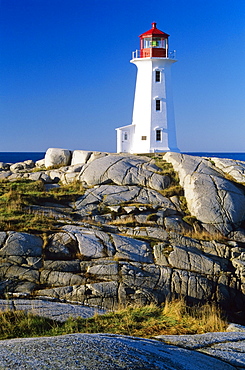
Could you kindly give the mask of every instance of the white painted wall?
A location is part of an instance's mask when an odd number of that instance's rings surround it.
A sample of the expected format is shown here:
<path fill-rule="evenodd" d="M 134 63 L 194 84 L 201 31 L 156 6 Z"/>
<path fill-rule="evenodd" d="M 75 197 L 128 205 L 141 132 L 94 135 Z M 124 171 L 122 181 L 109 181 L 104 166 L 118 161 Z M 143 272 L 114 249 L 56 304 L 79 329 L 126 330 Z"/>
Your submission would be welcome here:
<path fill-rule="evenodd" d="M 135 126 L 133 125 L 128 125 L 116 129 L 117 131 L 117 152 L 120 153 L 122 152 L 133 153 L 133 149 L 132 147 L 134 140 L 134 136 Z"/>
<path fill-rule="evenodd" d="M 132 125 L 125 126 L 117 129 L 117 152 L 145 153 L 159 151 L 178 151 L 176 140 L 175 123 L 174 111 L 172 94 L 171 75 L 171 66 L 177 60 L 165 58 L 135 58 L 130 61 L 137 66 L 137 74 L 134 103 Z M 129 130 L 129 143 L 123 142 L 123 131 Z M 161 77 L 161 82 L 155 82 L 155 71 L 160 69 Z M 162 141 L 156 141 L 156 129 L 162 130 Z M 161 103 L 161 110 L 156 112 L 156 99 L 160 99 Z M 146 140 L 142 140 L 142 137 L 146 137 Z"/>

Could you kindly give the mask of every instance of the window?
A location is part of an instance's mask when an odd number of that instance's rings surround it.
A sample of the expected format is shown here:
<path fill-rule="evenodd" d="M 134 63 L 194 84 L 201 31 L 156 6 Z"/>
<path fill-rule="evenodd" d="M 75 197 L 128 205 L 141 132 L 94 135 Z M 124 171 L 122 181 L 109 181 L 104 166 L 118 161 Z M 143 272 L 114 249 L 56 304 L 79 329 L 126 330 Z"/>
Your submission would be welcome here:
<path fill-rule="evenodd" d="M 161 134 L 161 130 L 156 130 L 156 141 L 161 141 L 161 137 L 162 135 Z"/>
<path fill-rule="evenodd" d="M 166 48 L 166 39 L 154 37 L 146 37 L 148 38 L 144 38 L 142 41 L 141 47 L 146 48 Z"/>
<path fill-rule="evenodd" d="M 156 70 L 155 73 L 155 82 L 160 82 L 161 80 L 161 74 L 159 70 Z"/>
<path fill-rule="evenodd" d="M 147 140 L 147 136 L 143 136 L 142 135 L 141 140 Z"/>
<path fill-rule="evenodd" d="M 156 99 L 156 111 L 160 111 L 161 109 L 161 101 L 158 99 Z"/>
<path fill-rule="evenodd" d="M 153 39 L 151 42 L 151 46 L 154 47 L 159 47 L 160 41 L 159 39 Z"/>
<path fill-rule="evenodd" d="M 124 140 L 127 141 L 128 139 L 128 133 L 126 132 L 124 132 Z"/>
<path fill-rule="evenodd" d="M 151 38 L 146 38 L 144 39 L 144 43 L 143 47 L 146 48 L 150 48 L 151 42 Z"/>

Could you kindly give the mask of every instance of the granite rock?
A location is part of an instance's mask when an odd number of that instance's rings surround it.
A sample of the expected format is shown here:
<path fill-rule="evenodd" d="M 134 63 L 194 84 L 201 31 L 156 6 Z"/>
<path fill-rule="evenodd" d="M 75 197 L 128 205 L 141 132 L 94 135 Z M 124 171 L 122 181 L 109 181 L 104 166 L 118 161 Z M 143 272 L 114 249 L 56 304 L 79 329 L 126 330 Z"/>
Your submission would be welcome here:
<path fill-rule="evenodd" d="M 30 370 L 34 368 L 71 370 L 76 369 L 92 370 L 96 369 L 107 370 L 150 370 L 201 370 L 205 369 L 226 370 L 234 370 L 238 368 L 229 362 L 231 361 L 222 360 L 202 353 L 159 342 L 155 340 L 109 334 L 72 334 L 54 337 L 32 338 L 13 339 L 2 341 L 0 355 L 0 367 L 5 368 L 14 368 Z M 238 363 L 243 364 L 243 361 L 235 361 Z M 237 357 L 241 358 L 242 354 Z"/>
<path fill-rule="evenodd" d="M 46 153 L 45 156 L 45 168 L 59 165 L 63 165 L 65 166 L 70 164 L 71 160 L 71 151 L 66 149 L 54 148 L 49 148 Z"/>
<path fill-rule="evenodd" d="M 204 158 L 169 152 L 165 154 L 164 158 L 173 165 L 179 176 L 181 185 L 183 186 L 189 210 L 203 225 L 208 230 L 215 231 L 225 235 L 229 234 L 233 229 L 238 227 L 245 218 L 245 196 L 243 191 L 232 182 L 223 177 L 214 167 L 210 162 Z"/>
<path fill-rule="evenodd" d="M 147 186 L 157 190 L 161 190 L 165 188 L 170 184 L 170 180 L 168 176 L 164 176 L 157 173 L 158 169 L 155 165 L 145 166 L 150 159 L 146 158 L 131 156 L 117 155 L 107 155 L 94 160 L 86 165 L 82 171 L 80 177 L 80 181 L 83 181 L 92 186 L 100 184 L 113 183 L 119 185 L 136 185 Z"/>

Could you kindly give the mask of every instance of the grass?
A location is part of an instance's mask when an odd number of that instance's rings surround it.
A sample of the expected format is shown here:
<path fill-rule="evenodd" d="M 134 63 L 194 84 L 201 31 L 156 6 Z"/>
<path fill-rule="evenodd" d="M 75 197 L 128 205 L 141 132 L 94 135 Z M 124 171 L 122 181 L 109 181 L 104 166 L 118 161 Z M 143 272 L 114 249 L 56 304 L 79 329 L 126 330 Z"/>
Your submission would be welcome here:
<path fill-rule="evenodd" d="M 0 313 L 0 339 L 4 339 L 25 337 L 29 337 L 44 336 L 55 331 L 59 327 L 59 323 L 49 319 L 42 317 L 36 316 L 26 312 L 22 311 L 8 311 Z"/>
<path fill-rule="evenodd" d="M 179 178 L 172 165 L 172 164 L 163 159 L 163 156 L 160 155 L 153 157 L 155 165 L 161 169 L 161 170 L 159 173 L 163 175 L 167 175 L 170 177 L 172 186 L 173 185 L 178 185 L 179 183 Z"/>
<path fill-rule="evenodd" d="M 183 196 L 179 196 L 180 203 L 180 207 L 183 212 L 188 216 L 190 216 L 191 215 L 189 210 L 188 208 L 187 201 L 185 197 L 186 196 L 181 195 Z"/>
<path fill-rule="evenodd" d="M 71 318 L 63 323 L 41 317 L 35 316 L 30 313 L 26 313 L 22 311 L 9 311 L 0 313 L 0 339 L 23 337 L 48 336 L 69 334 L 74 333 L 110 333 L 149 338 L 159 335 L 172 334 L 198 334 L 207 332 L 224 331 L 227 326 L 227 322 L 222 316 L 221 311 L 214 305 L 207 304 L 202 306 L 188 307 L 182 299 L 170 302 L 166 302 L 164 306 L 146 305 L 142 307 L 136 306 L 132 306 L 102 315 L 96 315 L 91 318 Z"/>
<path fill-rule="evenodd" d="M 83 195 L 85 190 L 80 183 L 76 182 L 68 185 L 62 185 L 47 192 L 42 181 L 34 181 L 21 179 L 13 182 L 5 181 L 0 181 L 0 230 L 27 231 L 45 231 L 55 229 L 57 221 L 51 213 L 49 214 L 32 211 L 29 206 L 32 205 L 42 205 L 46 202 L 66 205 L 70 202 L 75 200 L 79 196 Z"/>
<path fill-rule="evenodd" d="M 193 224 L 194 226 L 195 222 L 197 222 L 197 218 L 195 216 L 187 215 L 183 217 L 183 221 L 187 223 L 192 226 Z"/>
<path fill-rule="evenodd" d="M 208 231 L 202 230 L 199 231 L 195 230 L 189 230 L 191 231 L 186 231 L 182 234 L 185 236 L 193 239 L 209 241 L 215 240 L 215 241 L 223 243 L 227 241 L 228 238 L 220 233 L 219 232 L 213 233 L 209 233 Z"/>
<path fill-rule="evenodd" d="M 177 185 L 173 184 L 175 185 L 171 185 L 167 188 L 160 191 L 161 194 L 166 197 L 178 196 L 178 197 L 182 196 L 183 197 L 184 192 L 183 188 L 179 185 Z"/>
<path fill-rule="evenodd" d="M 144 154 L 136 154 L 139 156 L 145 156 L 151 158 L 151 159 L 154 163 L 160 169 L 157 173 L 161 174 L 162 175 L 166 175 L 170 177 L 171 181 L 171 186 L 178 185 L 179 185 L 179 178 L 177 172 L 176 173 L 171 163 L 169 163 L 165 160 L 163 158 L 163 154 L 150 153 L 146 153 Z"/>
<path fill-rule="evenodd" d="M 137 223 L 134 215 L 126 215 L 126 217 L 122 218 L 120 218 L 113 220 L 109 222 L 109 225 L 119 225 L 126 226 L 130 227 L 131 226 L 133 227 L 137 225 Z"/>

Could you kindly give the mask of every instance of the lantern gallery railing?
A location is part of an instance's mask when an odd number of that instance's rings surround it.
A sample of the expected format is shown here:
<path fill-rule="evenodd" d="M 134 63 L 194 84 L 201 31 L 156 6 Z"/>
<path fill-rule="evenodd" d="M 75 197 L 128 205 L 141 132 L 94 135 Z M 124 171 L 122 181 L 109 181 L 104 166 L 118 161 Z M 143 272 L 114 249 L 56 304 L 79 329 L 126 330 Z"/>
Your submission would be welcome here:
<path fill-rule="evenodd" d="M 162 57 L 161 55 L 161 58 L 174 59 L 176 59 L 176 50 L 172 51 L 170 51 L 168 52 L 168 56 L 164 56 Z M 137 51 L 133 51 L 132 54 L 132 59 L 138 58 L 142 58 L 142 51 L 140 50 L 135 50 Z"/>

